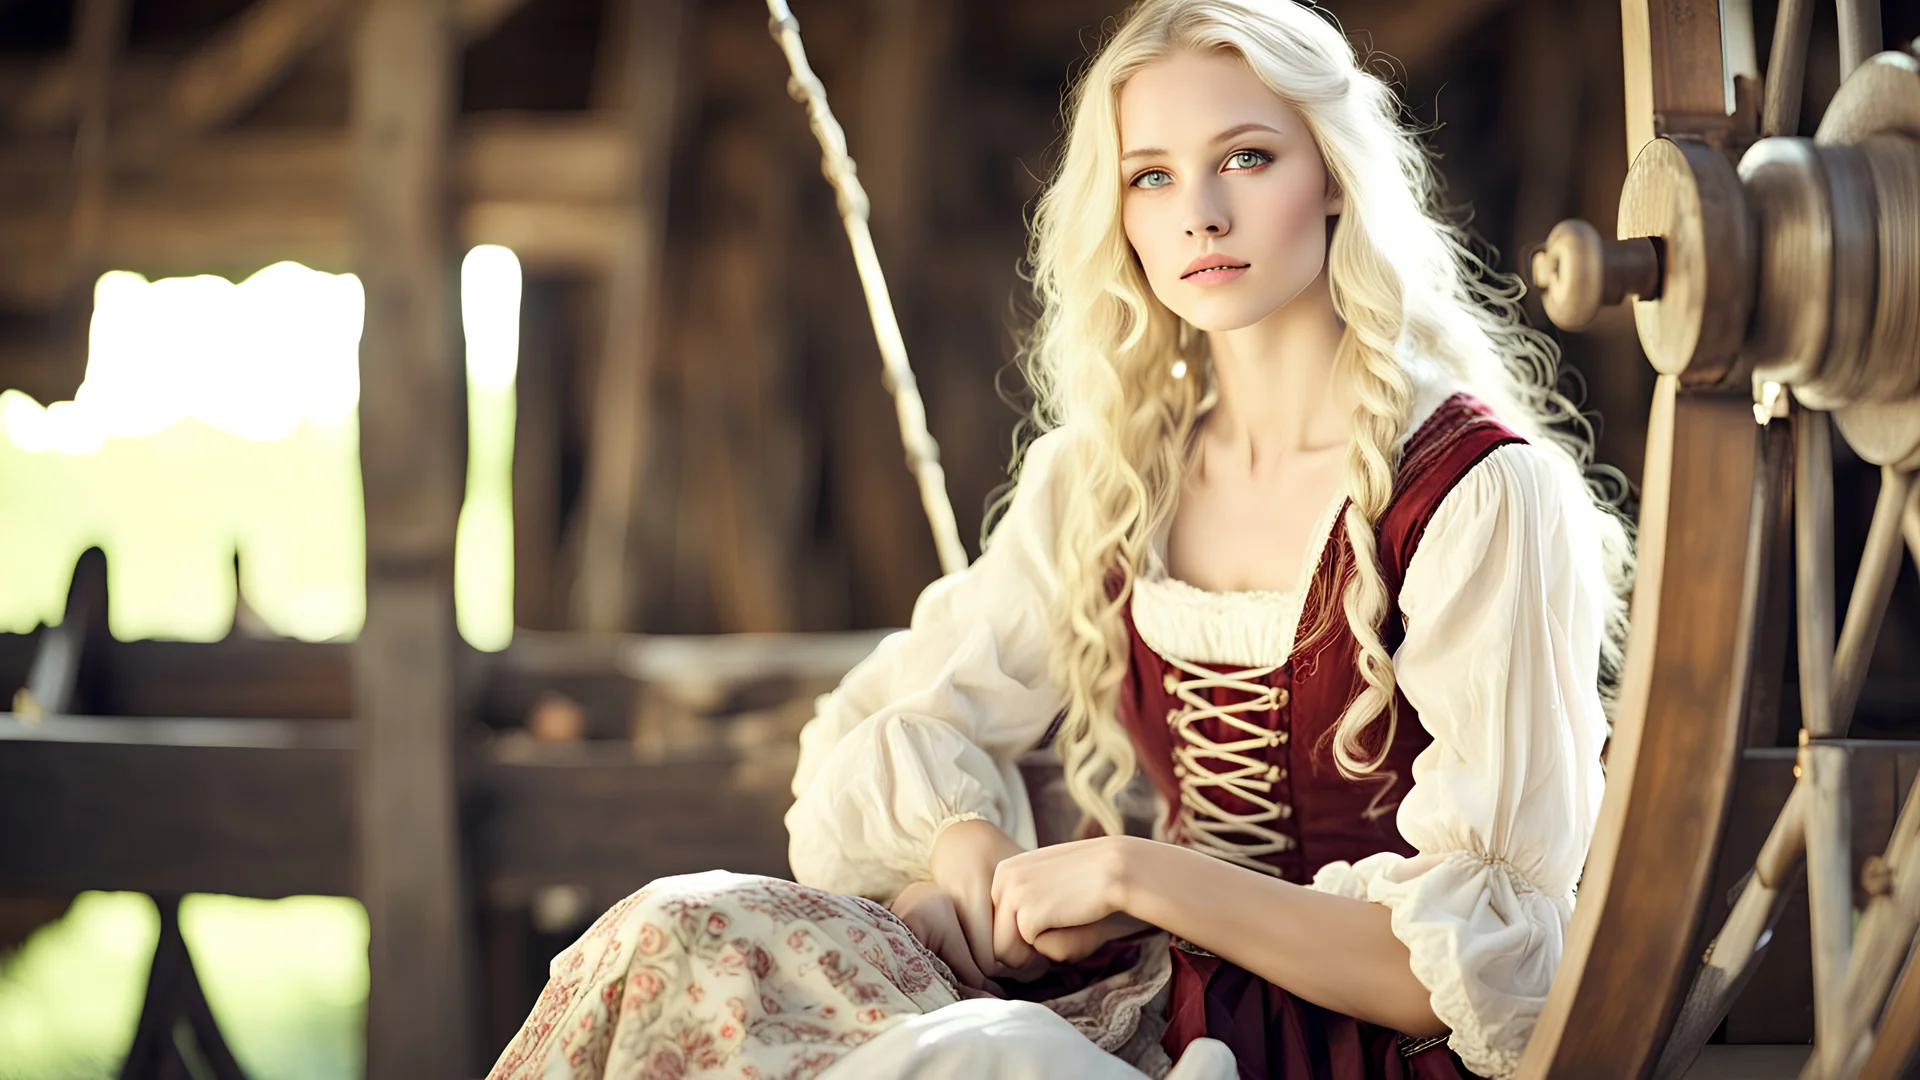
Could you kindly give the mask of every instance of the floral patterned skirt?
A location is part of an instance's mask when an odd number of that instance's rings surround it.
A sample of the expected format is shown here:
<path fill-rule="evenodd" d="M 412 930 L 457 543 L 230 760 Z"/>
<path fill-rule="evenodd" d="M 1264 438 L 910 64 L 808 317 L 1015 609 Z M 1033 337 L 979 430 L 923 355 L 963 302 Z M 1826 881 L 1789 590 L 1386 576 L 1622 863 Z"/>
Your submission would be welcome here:
<path fill-rule="evenodd" d="M 779 880 L 718 872 L 658 880 L 610 908 L 551 965 L 550 978 L 534 1009 L 489 1074 L 494 1079 L 557 1078 L 812 1077 L 905 1015 L 927 1012 L 958 1001 L 950 972 L 886 908 L 865 899 L 831 894 Z"/>
<path fill-rule="evenodd" d="M 779 879 L 714 872 L 658 880 L 612 907 L 551 964 L 550 980 L 534 1009 L 489 1074 L 495 1080 L 688 1080 L 723 1077 L 813 1080 L 863 1046 L 863 1054 L 830 1077 L 1075 1076 L 1081 1080 L 1165 1075 L 1170 1065 L 1160 1045 L 1170 962 L 1163 936 L 1142 946 L 1140 962 L 1044 1002 L 976 1001 L 954 1009 L 961 996 L 949 970 L 891 912 L 870 900 L 827 893 Z M 929 1054 L 958 1064 L 929 1066 Z"/>

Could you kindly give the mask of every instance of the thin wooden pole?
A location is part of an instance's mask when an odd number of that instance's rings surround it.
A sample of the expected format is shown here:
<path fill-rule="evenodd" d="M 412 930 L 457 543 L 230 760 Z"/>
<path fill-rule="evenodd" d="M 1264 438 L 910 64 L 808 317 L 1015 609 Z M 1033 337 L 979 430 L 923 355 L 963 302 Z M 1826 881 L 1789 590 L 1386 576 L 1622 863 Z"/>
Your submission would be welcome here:
<path fill-rule="evenodd" d="M 1764 83 L 1761 137 L 1792 135 L 1797 131 L 1804 85 L 1806 53 L 1811 28 L 1814 0 L 1780 0 Z"/>
<path fill-rule="evenodd" d="M 91 276 L 100 270 L 94 263 L 103 245 L 108 184 L 108 144 L 114 59 L 125 32 L 128 0 L 82 0 L 76 10 L 75 75 L 78 122 L 74 146 L 75 198 L 71 222 L 71 239 L 75 270 L 83 286 L 91 288 Z"/>
<path fill-rule="evenodd" d="M 1870 656 L 1888 607 L 1902 560 L 1901 524 L 1920 507 L 1920 489 L 1911 473 L 1905 473 L 1883 467 L 1880 492 L 1834 656 L 1832 689 L 1832 720 L 1843 732 L 1850 722 L 1867 676 Z"/>
<path fill-rule="evenodd" d="M 1837 0 L 1840 61 L 1840 76 L 1842 81 L 1869 57 L 1880 51 L 1882 43 L 1880 0 Z"/>
<path fill-rule="evenodd" d="M 1850 954 L 1852 925 L 1851 808 L 1847 751 L 1825 743 L 1845 734 L 1833 710 L 1834 628 L 1832 442 L 1829 416 L 1817 410 L 1796 410 L 1792 415 L 1795 433 L 1795 523 L 1799 670 L 1803 720 L 1799 765 L 1801 781 L 1809 790 L 1806 824 L 1807 869 L 1815 995 L 1815 1054 L 1819 1075 L 1837 1077 L 1847 1055 L 1843 989 Z"/>
<path fill-rule="evenodd" d="M 461 883 L 455 768 L 453 553 L 463 474 L 463 369 L 456 328 L 456 258 L 450 244 L 447 147 L 455 106 L 456 37 L 449 0 L 368 0 L 353 47 L 351 122 L 354 137 L 357 268 L 367 295 L 361 349 L 361 463 L 366 510 L 367 613 L 353 656 L 357 743 L 355 796 L 358 887 L 370 924 L 366 1077 L 444 1080 L 470 1075 L 469 951 Z"/>
<path fill-rule="evenodd" d="M 630 549 L 651 429 L 653 358 L 659 347 L 660 282 L 667 223 L 669 168 L 678 95 L 683 0 L 619 0 L 609 7 L 609 24 L 618 36 L 606 60 L 617 68 L 607 95 L 616 101 L 623 123 L 630 180 L 626 200 L 628 216 L 615 243 L 605 287 L 597 392 L 593 404 L 580 562 L 570 598 L 574 625 L 583 629 L 608 632 L 628 629 L 639 586 Z"/>
<path fill-rule="evenodd" d="M 930 523 L 943 574 L 966 568 L 968 560 L 948 497 L 938 447 L 927 428 L 925 408 L 913 374 L 868 223 L 869 204 L 846 148 L 845 133 L 827 104 L 825 88 L 810 67 L 796 21 L 785 0 L 768 0 L 770 27 L 791 68 L 790 93 L 807 108 L 810 125 L 823 150 L 823 172 L 836 190 L 837 203 L 853 253 L 882 357 L 885 382 L 893 396 L 903 444 Z"/>

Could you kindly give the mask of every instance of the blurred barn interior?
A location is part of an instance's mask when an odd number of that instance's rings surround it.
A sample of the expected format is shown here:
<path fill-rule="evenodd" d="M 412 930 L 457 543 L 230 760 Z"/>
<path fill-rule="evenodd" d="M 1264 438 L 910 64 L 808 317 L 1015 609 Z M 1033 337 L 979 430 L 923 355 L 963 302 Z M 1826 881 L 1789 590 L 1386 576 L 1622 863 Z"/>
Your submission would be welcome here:
<path fill-rule="evenodd" d="M 795 733 L 812 705 L 939 573 L 831 192 L 758 0 L 0 0 L 0 391 L 0 664 L 0 950 L 0 1012 L 39 1001 L 27 1021 L 0 1020 L 0 1054 L 58 1074 L 313 1076 L 359 1074 L 359 998 L 347 1003 L 345 1072 L 301 1071 L 299 1042 L 233 1034 L 240 1000 L 194 966 L 222 931 L 204 897 L 358 897 L 374 939 L 366 970 L 365 1070 L 372 1076 L 470 1075 L 489 1061 L 529 1009 L 548 960 L 596 911 L 655 876 L 717 867 L 780 874 Z M 873 228 L 970 552 L 1011 457 L 1024 400 L 1014 352 L 1031 310 L 1019 276 L 1025 218 L 1057 147 L 1061 90 L 1119 7 L 1116 0 L 795 0 L 796 13 L 872 201 Z M 1619 5 L 1608 0 L 1338 0 L 1327 5 L 1429 133 L 1456 205 L 1507 272 L 1564 217 L 1584 217 L 1610 236 L 1626 162 Z M 168 456 L 165 431 L 62 443 L 57 428 L 110 386 L 95 299 L 193 274 L 241 282 L 284 261 L 358 283 L 357 426 L 331 430 L 345 473 L 274 467 L 274 437 L 317 427 L 203 439 L 213 457 Z M 148 893 L 132 997 L 82 1069 L 53 1036 L 44 960 L 76 895 Z M 1600 462 L 1637 477 L 1653 380 L 1626 310 L 1563 342 L 1575 395 L 1595 418 Z M 1914 738 L 1920 697 L 1920 590 L 1909 569 L 1899 584 L 1855 723 L 1856 736 Z M 1765 659 L 1783 674 L 1750 719 L 1752 836 L 1729 839 L 1721 892 L 1733 887 L 1785 792 L 1797 719 L 1790 648 Z M 1727 1043 L 1806 1042 L 1813 1027 L 1806 949 L 1779 948 L 1722 1029 Z M 164 331 L 135 320 L 115 340 L 155 396 L 209 325 L 179 318 Z M 1845 582 L 1871 515 L 1879 473 L 1836 449 L 1836 549 Z M 510 252 L 518 321 L 462 311 L 462 260 L 483 244 Z M 500 471 L 492 559 L 456 587 L 480 465 Z M 1854 818 L 1874 851 L 1920 755 L 1902 755 Z M 1837 86 L 1832 9 L 1820 6 L 1810 56 L 1807 125 Z M 306 609 L 270 596 L 322 561 L 347 598 Z M 115 455 L 138 481 L 74 481 L 82 458 Z M 1885 41 L 1920 35 L 1920 9 L 1884 4 Z M 181 569 L 145 541 L 200 534 Z M 266 462 L 228 489 L 217 464 Z M 286 318 L 287 351 L 321 332 Z M 510 337 L 504 378 L 478 374 Z"/>

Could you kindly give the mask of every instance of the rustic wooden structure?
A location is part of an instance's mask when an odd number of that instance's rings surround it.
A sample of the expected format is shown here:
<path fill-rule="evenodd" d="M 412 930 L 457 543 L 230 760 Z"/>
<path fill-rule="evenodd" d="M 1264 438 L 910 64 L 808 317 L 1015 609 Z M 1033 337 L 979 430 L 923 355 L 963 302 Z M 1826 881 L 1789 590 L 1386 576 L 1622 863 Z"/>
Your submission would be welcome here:
<path fill-rule="evenodd" d="M 1881 51 L 1878 4 L 1840 0 L 1840 86 L 1812 140 L 1796 137 L 1811 3 L 1781 3 L 1766 74 L 1759 71 L 1750 5 L 1628 0 L 1625 4 L 1630 171 L 1622 191 L 1617 242 L 1578 222 L 1560 226 L 1533 262 L 1553 318 L 1577 329 L 1604 305 L 1632 298 L 1641 344 L 1658 375 L 1642 491 L 1634 623 L 1601 820 L 1562 968 L 1525 1060 L 1528 1076 L 1682 1076 L 1755 967 L 1804 852 L 1811 922 L 1815 1049 L 1803 1077 L 1903 1076 L 1920 1052 L 1920 973 L 1911 969 L 1920 904 L 1914 832 L 1920 829 L 1920 787 L 1914 787 L 1862 879 L 1865 913 L 1855 928 L 1854 777 L 1872 767 L 1847 730 L 1906 542 L 1920 562 L 1920 512 L 1912 473 L 1920 464 L 1920 103 L 1920 58 Z M 1785 558 L 1790 519 L 1802 723 L 1794 783 L 1729 916 L 1699 962 L 1716 851 L 1727 829 L 1762 644 L 1788 618 L 1774 565 Z M 1880 497 L 1835 648 L 1833 446 L 1829 415 L 1858 454 L 1882 470 Z"/>
<path fill-rule="evenodd" d="M 632 630 L 777 631 L 895 622 L 936 569 L 816 157 L 760 10 L 666 0 L 176 0 L 230 15 L 186 57 L 124 47 L 120 35 L 166 3 L 80 0 L 69 50 L 41 65 L 0 67 L 0 375 L 52 401 L 77 384 L 86 285 L 100 268 L 240 273 L 283 257 L 360 273 L 368 294 L 361 417 L 368 524 L 368 623 L 352 646 L 234 638 L 213 645 L 115 641 L 105 633 L 105 573 L 84 559 L 64 622 L 29 639 L 0 639 L 0 689 L 25 688 L 0 731 L 0 888 L 54 894 L 91 888 L 360 896 L 373 923 L 369 1077 L 470 1074 L 524 1015 L 525 907 L 542 886 L 582 886 L 597 906 L 659 874 L 715 867 L 781 873 L 793 733 L 807 705 L 877 640 L 872 632 L 672 637 Z M 1848 738 L 1847 715 L 1898 719 L 1915 699 L 1905 683 L 1860 683 L 1899 547 L 1889 509 L 1868 530 L 1864 604 L 1850 604 L 1835 656 L 1833 602 L 1819 584 L 1837 549 L 1819 419 L 1832 410 L 1849 440 L 1899 439 L 1903 414 L 1871 411 L 1902 367 L 1861 346 L 1835 396 L 1757 427 L 1744 377 L 1767 365 L 1797 394 L 1829 371 L 1826 355 L 1761 359 L 1806 326 L 1747 323 L 1757 295 L 1815 295 L 1773 269 L 1817 262 L 1766 256 L 1796 181 L 1739 176 L 1738 154 L 1809 155 L 1756 137 L 1792 132 L 1799 78 L 1759 77 L 1751 29 L 1692 0 L 1626 0 L 1625 55 L 1578 45 L 1621 32 L 1616 6 L 1355 0 L 1334 10 L 1416 80 L 1511 55 L 1504 85 L 1460 79 L 1452 90 L 1502 116 L 1505 139 L 1452 143 L 1456 189 L 1515 193 L 1511 236 L 1529 242 L 1570 211 L 1600 226 L 1548 256 L 1594 296 L 1547 289 L 1549 310 L 1590 309 L 1594 338 L 1567 342 L 1612 421 L 1609 457 L 1638 469 L 1640 431 L 1625 413 L 1660 381 L 1646 439 L 1640 627 L 1613 759 L 1605 835 L 1589 868 L 1567 966 L 1527 1066 L 1534 1075 L 1672 1075 L 1719 1022 L 1791 1036 L 1801 999 L 1785 941 L 1817 927 L 1823 1052 L 1865 1029 L 1876 1063 L 1911 1045 L 1914 1009 L 1863 1022 L 1895 971 L 1836 975 L 1847 819 L 1887 889 L 1853 953 L 1880 964 L 1911 942 L 1913 812 L 1895 815 L 1920 763 L 1920 743 Z M 933 426 L 941 435 L 963 535 L 998 477 L 1011 418 L 991 393 L 1031 172 L 1011 163 L 1047 145 L 1060 75 L 1115 2 L 826 0 L 802 6 L 812 56 L 844 111 Z M 518 634 L 504 654 L 472 654 L 452 632 L 449 581 L 463 435 L 452 292 L 458 250 L 481 240 L 513 246 L 530 274 L 515 483 Z M 1897 320 L 1902 248 L 1888 262 L 1836 264 L 1832 324 L 1879 348 L 1914 332 Z M 1805 751 L 1778 745 L 1796 710 L 1780 700 L 1796 518 L 1801 542 Z M 565 107 L 502 109 L 480 72 L 509 54 L 568 87 Z M 1812 5 L 1786 0 L 1769 73 L 1819 67 L 1802 42 Z M 1794 922 L 1798 832 L 1819 880 L 1812 923 Z M 1647 370 L 1628 318 L 1600 301 L 1660 290 L 1640 312 Z M 1865 56 L 1863 7 L 1845 6 L 1853 57 Z M 1619 212 L 1638 248 L 1600 244 Z M 1513 142 L 1512 175 L 1474 173 Z M 1629 175 L 1619 142 L 1655 147 Z M 1570 134 L 1597 112 L 1605 145 Z M 1760 859 L 1738 907 L 1718 903 Z M 185 988 L 154 1015 L 194 1008 Z M 810 434 L 798 410 L 835 420 Z M 1726 523 L 1752 522 L 1743 550 Z M 1695 961 L 1725 919 L 1709 964 Z"/>

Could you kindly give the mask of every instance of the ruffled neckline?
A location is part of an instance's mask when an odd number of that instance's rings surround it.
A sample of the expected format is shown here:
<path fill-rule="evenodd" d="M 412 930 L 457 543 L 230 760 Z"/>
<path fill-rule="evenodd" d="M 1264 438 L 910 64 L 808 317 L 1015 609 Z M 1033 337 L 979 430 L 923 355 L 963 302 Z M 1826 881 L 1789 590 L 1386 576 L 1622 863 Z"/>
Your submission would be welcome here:
<path fill-rule="evenodd" d="M 1290 656 L 1307 593 L 1325 555 L 1333 528 L 1347 502 L 1344 491 L 1336 493 L 1321 512 L 1291 589 L 1209 591 L 1172 576 L 1166 565 L 1167 527 L 1163 526 L 1151 544 L 1145 572 L 1134 582 L 1132 617 L 1143 641 L 1161 655 L 1196 663 L 1248 666 L 1278 666 Z"/>

